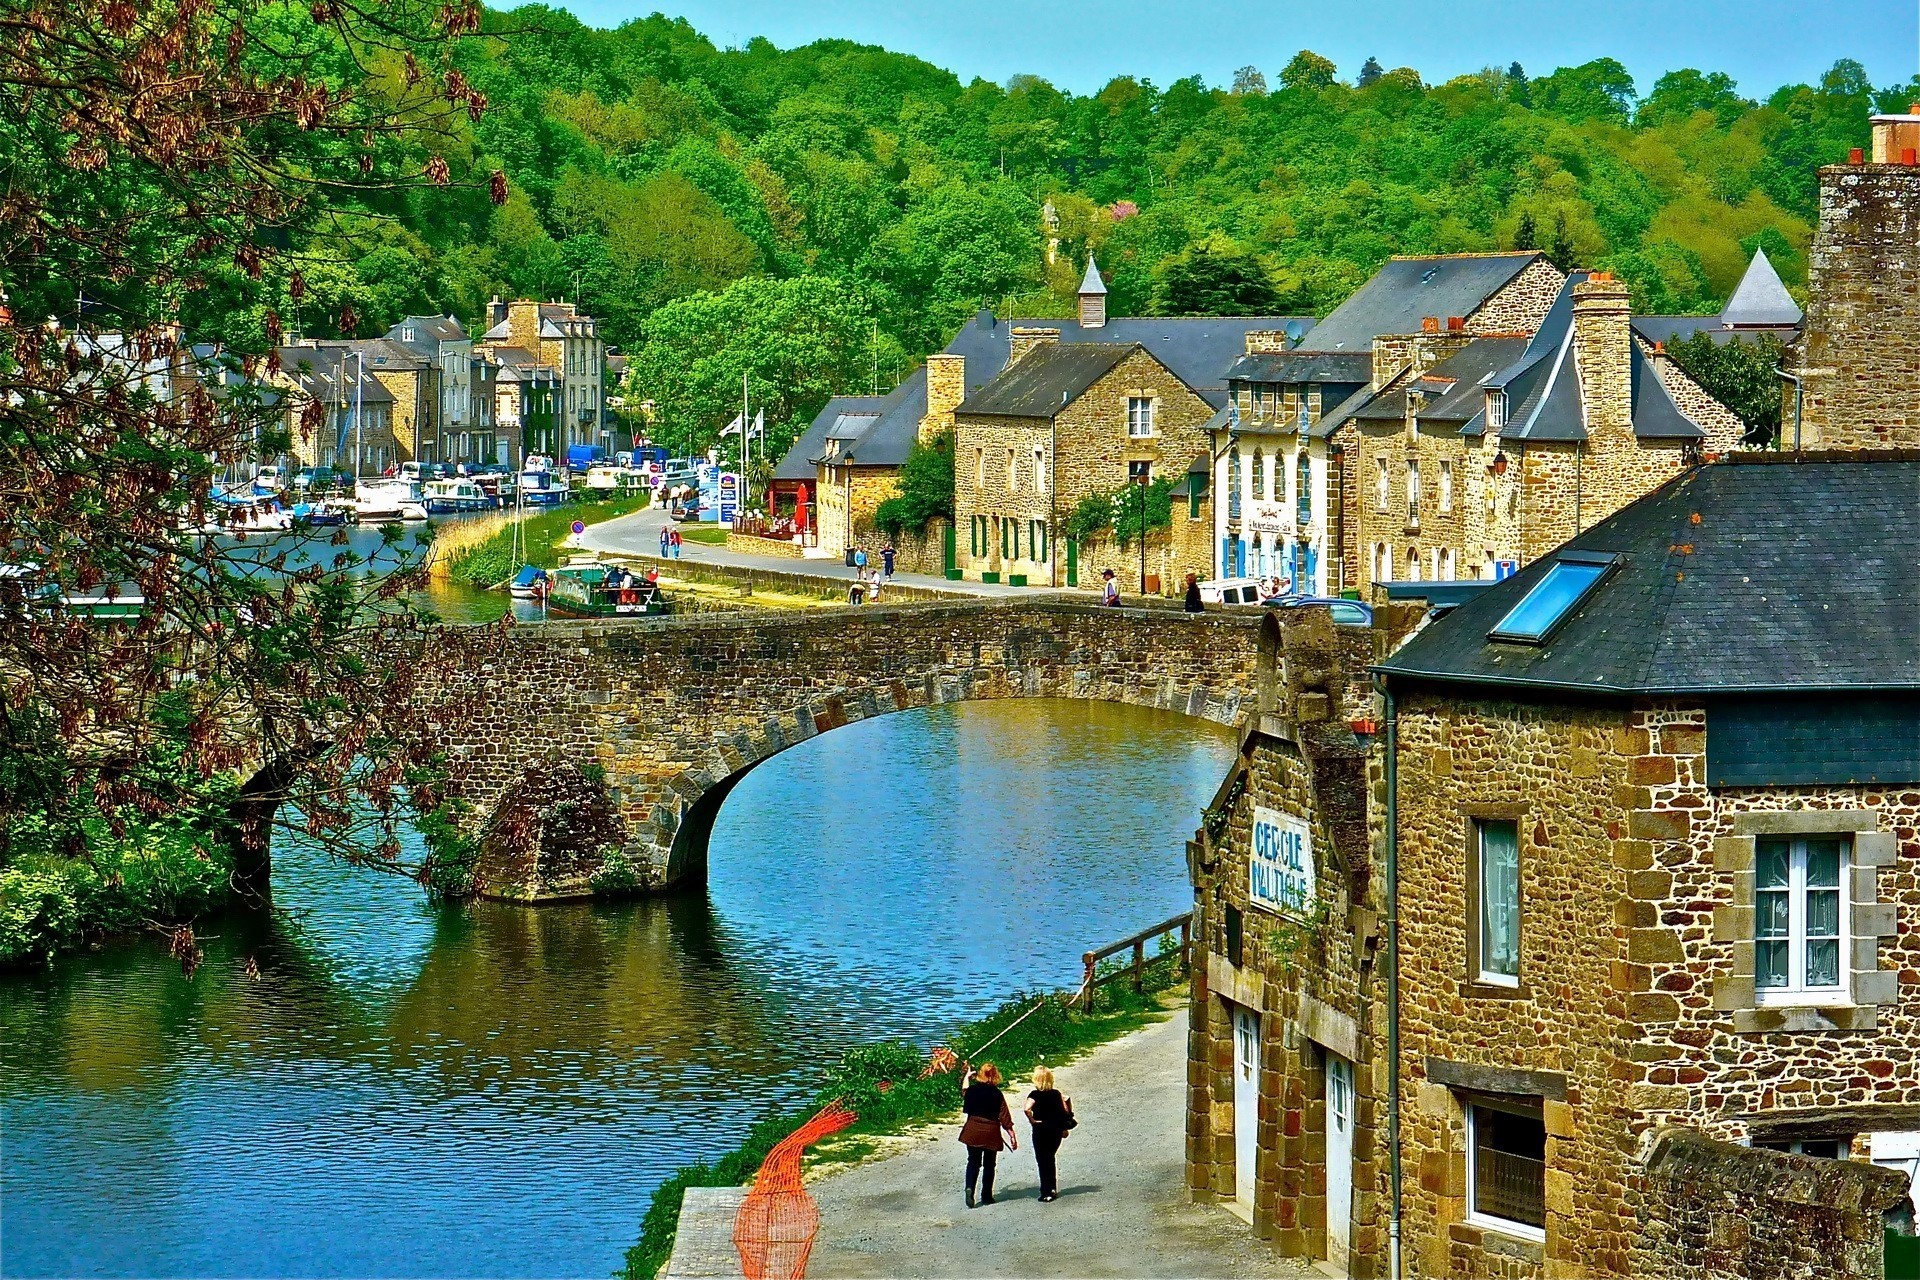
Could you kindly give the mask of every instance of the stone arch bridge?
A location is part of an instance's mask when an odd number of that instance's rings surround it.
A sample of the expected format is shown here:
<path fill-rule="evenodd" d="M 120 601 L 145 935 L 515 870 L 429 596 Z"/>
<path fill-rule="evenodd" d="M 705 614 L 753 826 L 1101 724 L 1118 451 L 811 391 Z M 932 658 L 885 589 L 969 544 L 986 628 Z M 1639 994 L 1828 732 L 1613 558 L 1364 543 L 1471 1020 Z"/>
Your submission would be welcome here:
<path fill-rule="evenodd" d="M 1254 712 L 1263 661 L 1271 666 L 1275 625 L 1261 614 L 1106 608 L 1042 598 L 773 613 L 705 614 L 661 619 L 448 630 L 449 671 L 422 700 L 423 720 L 438 740 L 478 841 L 477 875 L 486 896 L 540 901 L 704 884 L 708 837 L 724 798 L 753 766 L 797 743 L 857 720 L 910 708 L 982 698 L 1061 697 L 1145 705 L 1237 726 Z"/>

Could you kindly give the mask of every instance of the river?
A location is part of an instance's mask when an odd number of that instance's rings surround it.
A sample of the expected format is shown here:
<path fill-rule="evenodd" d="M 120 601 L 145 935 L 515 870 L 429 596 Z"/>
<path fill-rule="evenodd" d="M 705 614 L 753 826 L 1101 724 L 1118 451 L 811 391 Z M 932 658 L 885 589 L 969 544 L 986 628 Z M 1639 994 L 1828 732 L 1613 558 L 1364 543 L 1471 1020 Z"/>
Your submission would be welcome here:
<path fill-rule="evenodd" d="M 605 1276 L 619 1267 L 653 1188 L 677 1166 L 731 1149 L 766 1108 L 804 1098 L 820 1067 L 851 1046 L 893 1036 L 925 1043 L 1018 990 L 1071 986 L 1081 952 L 1179 912 L 1190 903 L 1182 849 L 1234 751 L 1224 728 L 1148 709 L 1058 700 L 940 706 L 865 721 L 807 741 L 751 773 L 729 798 L 713 834 L 709 893 L 670 900 L 576 906 L 430 905 L 410 882 L 341 866 L 298 846 L 275 848 L 276 915 L 232 914 L 206 927 L 206 962 L 189 981 L 152 941 L 127 941 L 0 983 L 0 1273 L 9 1276 Z"/>

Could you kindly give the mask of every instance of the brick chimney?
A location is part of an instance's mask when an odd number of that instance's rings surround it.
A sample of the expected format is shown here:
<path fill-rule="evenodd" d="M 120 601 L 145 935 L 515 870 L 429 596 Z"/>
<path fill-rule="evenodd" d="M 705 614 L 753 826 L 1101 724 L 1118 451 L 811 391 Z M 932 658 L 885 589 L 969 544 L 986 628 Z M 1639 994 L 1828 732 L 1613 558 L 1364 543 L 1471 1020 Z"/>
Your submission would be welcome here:
<path fill-rule="evenodd" d="M 1806 309 L 1800 337 L 1789 350 L 1785 368 L 1800 378 L 1798 397 L 1791 385 L 1784 388 L 1781 439 L 1783 448 L 1832 449 L 1920 448 L 1920 367 L 1911 354 L 1920 347 L 1920 163 L 1920 108 L 1907 114 L 1872 117 L 1872 163 L 1827 166 L 1819 170 L 1819 216 L 1809 253 Z"/>
<path fill-rule="evenodd" d="M 918 426 L 918 439 L 924 444 L 954 429 L 954 412 L 965 397 L 965 357 L 957 354 L 936 353 L 929 356 L 926 363 L 927 406 Z"/>
<path fill-rule="evenodd" d="M 1573 346 L 1589 437 L 1608 431 L 1631 432 L 1632 415 L 1630 306 L 1627 285 L 1609 273 L 1595 273 L 1573 287 Z"/>
<path fill-rule="evenodd" d="M 1079 322 L 1083 329 L 1096 329 L 1104 327 L 1106 320 L 1106 306 L 1107 290 L 1094 259 L 1090 253 L 1084 276 L 1078 291 L 1079 311 Z"/>
<path fill-rule="evenodd" d="M 1016 326 L 1011 329 L 1011 343 L 1008 360 L 1009 367 L 1040 346 L 1059 341 L 1061 331 L 1057 328 L 1023 327 Z"/>

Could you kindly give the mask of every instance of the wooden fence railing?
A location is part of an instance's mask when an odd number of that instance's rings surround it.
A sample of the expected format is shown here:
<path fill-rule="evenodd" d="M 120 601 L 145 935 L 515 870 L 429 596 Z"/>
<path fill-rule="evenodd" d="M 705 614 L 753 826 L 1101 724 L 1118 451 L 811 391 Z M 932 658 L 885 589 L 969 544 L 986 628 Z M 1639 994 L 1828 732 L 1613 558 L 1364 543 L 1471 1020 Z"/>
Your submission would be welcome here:
<path fill-rule="evenodd" d="M 1081 996 L 1083 1007 L 1090 1007 L 1095 989 L 1115 980 L 1128 977 L 1135 992 L 1143 990 L 1144 974 L 1148 961 L 1145 948 L 1149 940 L 1177 931 L 1179 938 L 1178 963 L 1182 972 L 1188 972 L 1191 960 L 1191 914 L 1182 914 L 1098 950 L 1085 952 L 1083 956 L 1084 975 Z M 1101 961 L 1130 950 L 1132 954 L 1132 965 L 1104 975 L 1098 974 L 1097 969 Z"/>

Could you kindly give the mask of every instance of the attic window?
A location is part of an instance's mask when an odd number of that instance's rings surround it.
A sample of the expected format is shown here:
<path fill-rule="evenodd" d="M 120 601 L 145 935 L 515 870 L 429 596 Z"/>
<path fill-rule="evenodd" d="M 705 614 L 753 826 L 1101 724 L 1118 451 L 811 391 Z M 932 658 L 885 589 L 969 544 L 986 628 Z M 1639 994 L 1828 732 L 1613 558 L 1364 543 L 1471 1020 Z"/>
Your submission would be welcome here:
<path fill-rule="evenodd" d="M 1420 276 L 1420 283 L 1424 285 L 1432 283 L 1439 273 L 1437 267 L 1430 267 Z"/>
<path fill-rule="evenodd" d="M 1558 627 L 1596 588 L 1617 561 L 1616 555 L 1601 553 L 1564 552 L 1527 593 L 1487 635 L 1490 640 L 1532 644 L 1542 644 Z"/>

